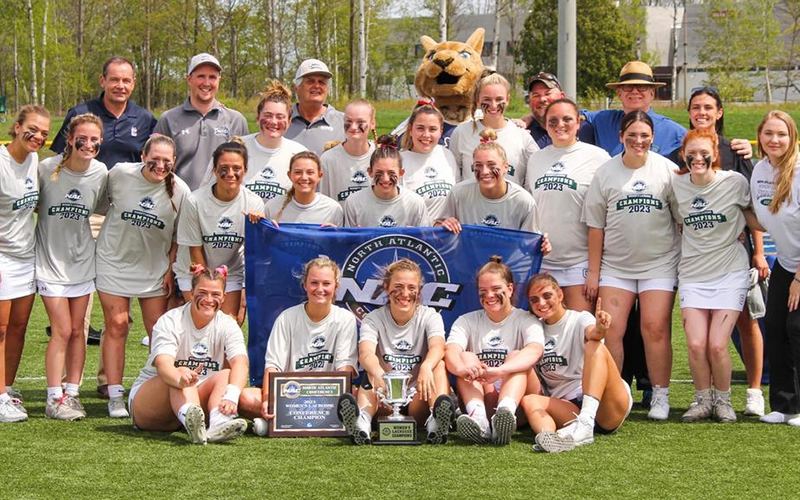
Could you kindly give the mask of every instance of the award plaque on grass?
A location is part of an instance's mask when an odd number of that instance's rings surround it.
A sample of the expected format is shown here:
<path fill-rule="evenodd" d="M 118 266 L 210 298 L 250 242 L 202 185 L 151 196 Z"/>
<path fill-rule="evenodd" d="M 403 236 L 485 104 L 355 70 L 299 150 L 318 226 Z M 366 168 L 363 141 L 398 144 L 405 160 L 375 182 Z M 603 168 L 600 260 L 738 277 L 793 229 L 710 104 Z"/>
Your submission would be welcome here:
<path fill-rule="evenodd" d="M 342 437 L 347 436 L 347 432 L 337 416 L 337 406 L 339 397 L 351 388 L 351 372 L 284 372 L 282 373 L 269 373 L 269 411 L 276 417 L 269 421 L 268 437 L 307 437 L 311 436 Z"/>

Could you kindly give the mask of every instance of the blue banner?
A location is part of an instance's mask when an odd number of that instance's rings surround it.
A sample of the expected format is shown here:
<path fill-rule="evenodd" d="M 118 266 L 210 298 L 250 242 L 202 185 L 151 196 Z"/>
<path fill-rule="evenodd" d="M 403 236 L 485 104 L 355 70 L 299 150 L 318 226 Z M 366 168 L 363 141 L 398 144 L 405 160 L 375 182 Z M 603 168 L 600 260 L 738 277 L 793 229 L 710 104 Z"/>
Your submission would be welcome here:
<path fill-rule="evenodd" d="M 480 308 L 475 272 L 493 255 L 500 255 L 513 272 L 517 286 L 515 295 L 518 307 L 527 308 L 523 288 L 530 276 L 538 272 L 541 262 L 541 234 L 477 226 L 463 226 L 463 231 L 457 235 L 442 228 L 329 228 L 300 224 L 282 224 L 277 228 L 265 219 L 257 224 L 246 224 L 246 294 L 249 324 L 250 385 L 261 386 L 267 341 L 274 322 L 283 310 L 304 301 L 306 297 L 300 283 L 304 263 L 321 255 L 326 255 L 338 263 L 343 271 L 336 304 L 351 310 L 360 321 L 367 313 L 386 302 L 386 294 L 379 288 L 384 267 L 401 258 L 407 257 L 418 263 L 423 271 L 424 284 L 421 295 L 424 304 L 437 308 L 441 312 L 447 330 L 460 315 Z"/>

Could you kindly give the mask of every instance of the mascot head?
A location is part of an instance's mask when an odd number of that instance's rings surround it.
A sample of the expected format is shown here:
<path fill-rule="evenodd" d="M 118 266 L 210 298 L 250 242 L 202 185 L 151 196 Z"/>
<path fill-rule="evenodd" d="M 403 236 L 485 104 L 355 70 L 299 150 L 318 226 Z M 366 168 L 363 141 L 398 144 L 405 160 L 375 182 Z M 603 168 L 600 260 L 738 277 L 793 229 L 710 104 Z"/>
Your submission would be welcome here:
<path fill-rule="evenodd" d="M 415 76 L 415 86 L 420 95 L 434 99 L 437 107 L 448 122 L 457 123 L 466 121 L 469 117 L 473 91 L 483 69 L 481 56 L 484 40 L 484 28 L 477 28 L 465 43 L 450 41 L 438 43 L 428 36 L 422 36 L 420 40 L 426 52 Z"/>

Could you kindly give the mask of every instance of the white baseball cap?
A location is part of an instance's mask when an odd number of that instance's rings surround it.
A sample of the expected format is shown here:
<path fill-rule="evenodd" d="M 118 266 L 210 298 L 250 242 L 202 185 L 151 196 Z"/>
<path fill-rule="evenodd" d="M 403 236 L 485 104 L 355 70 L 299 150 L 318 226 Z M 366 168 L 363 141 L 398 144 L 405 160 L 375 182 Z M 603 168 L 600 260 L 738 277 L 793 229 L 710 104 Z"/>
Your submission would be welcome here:
<path fill-rule="evenodd" d="M 294 81 L 295 85 L 300 85 L 302 82 L 302 78 L 310 74 L 320 74 L 324 75 L 328 78 L 332 78 L 332 74 L 325 63 L 316 59 L 307 59 L 301 63 L 297 70 Z"/>
<path fill-rule="evenodd" d="M 191 74 L 198 66 L 205 64 L 211 65 L 215 67 L 220 71 L 222 71 L 222 68 L 217 58 L 210 54 L 206 53 L 201 53 L 194 56 L 189 63 L 188 70 L 187 74 Z"/>

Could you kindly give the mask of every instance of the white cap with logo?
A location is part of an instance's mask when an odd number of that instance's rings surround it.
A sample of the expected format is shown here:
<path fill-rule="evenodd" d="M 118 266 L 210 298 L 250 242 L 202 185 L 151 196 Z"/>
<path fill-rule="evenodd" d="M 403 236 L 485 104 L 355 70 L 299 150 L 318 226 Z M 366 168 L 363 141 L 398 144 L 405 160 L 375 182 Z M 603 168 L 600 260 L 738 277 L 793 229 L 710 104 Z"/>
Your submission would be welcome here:
<path fill-rule="evenodd" d="M 188 67 L 188 71 L 187 74 L 191 74 L 198 66 L 206 64 L 216 67 L 220 71 L 222 71 L 222 68 L 217 58 L 210 54 L 206 53 L 201 53 L 192 57 Z"/>
<path fill-rule="evenodd" d="M 297 70 L 294 81 L 295 85 L 300 85 L 304 76 L 311 74 L 319 74 L 324 75 L 328 78 L 332 78 L 332 74 L 325 63 L 316 59 L 307 59 L 301 63 Z"/>

